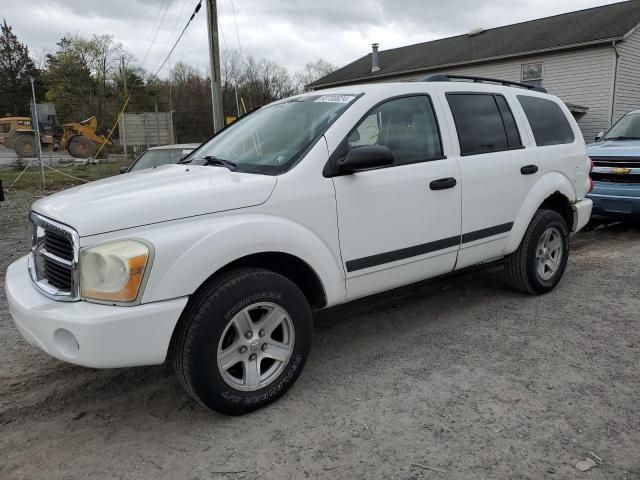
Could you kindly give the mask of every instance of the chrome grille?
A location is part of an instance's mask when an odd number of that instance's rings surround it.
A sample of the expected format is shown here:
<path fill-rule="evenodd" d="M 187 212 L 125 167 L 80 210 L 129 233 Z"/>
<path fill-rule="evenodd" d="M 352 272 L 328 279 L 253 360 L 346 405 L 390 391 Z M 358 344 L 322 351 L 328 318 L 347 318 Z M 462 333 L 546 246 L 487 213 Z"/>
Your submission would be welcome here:
<path fill-rule="evenodd" d="M 622 156 L 618 157 L 595 157 L 591 157 L 594 163 L 594 167 L 611 167 L 634 168 L 640 168 L 640 157 L 626 157 Z"/>
<path fill-rule="evenodd" d="M 32 252 L 29 264 L 32 279 L 37 287 L 45 294 L 55 299 L 69 301 L 78 299 L 77 267 L 79 246 L 79 238 L 77 233 L 69 227 L 36 214 L 32 212 L 31 217 L 33 231 L 32 238 Z"/>

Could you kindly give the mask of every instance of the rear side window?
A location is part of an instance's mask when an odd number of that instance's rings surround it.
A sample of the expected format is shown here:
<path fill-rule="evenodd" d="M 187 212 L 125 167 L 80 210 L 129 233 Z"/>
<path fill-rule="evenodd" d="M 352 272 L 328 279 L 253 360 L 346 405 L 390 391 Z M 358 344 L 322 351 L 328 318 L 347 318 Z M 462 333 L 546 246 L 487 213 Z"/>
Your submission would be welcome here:
<path fill-rule="evenodd" d="M 552 101 L 547 99 L 523 95 L 518 95 L 518 99 L 523 108 L 534 135 L 537 146 L 565 144 L 573 143 L 575 137 L 571 127 L 564 113 L 558 104 Z"/>
<path fill-rule="evenodd" d="M 462 155 L 469 155 L 501 151 L 522 147 L 519 133 L 511 111 L 505 99 L 500 95 L 488 94 L 456 93 L 450 93 L 446 95 L 454 118 Z"/>

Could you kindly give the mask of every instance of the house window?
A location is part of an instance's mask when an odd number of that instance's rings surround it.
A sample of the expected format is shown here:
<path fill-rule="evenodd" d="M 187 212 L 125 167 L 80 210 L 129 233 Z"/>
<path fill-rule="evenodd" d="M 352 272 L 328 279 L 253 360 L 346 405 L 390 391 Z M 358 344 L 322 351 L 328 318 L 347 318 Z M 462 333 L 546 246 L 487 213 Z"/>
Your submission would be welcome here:
<path fill-rule="evenodd" d="M 543 86 L 543 63 L 531 63 L 529 64 L 522 64 L 521 69 L 521 82 L 525 84 L 539 87 Z"/>

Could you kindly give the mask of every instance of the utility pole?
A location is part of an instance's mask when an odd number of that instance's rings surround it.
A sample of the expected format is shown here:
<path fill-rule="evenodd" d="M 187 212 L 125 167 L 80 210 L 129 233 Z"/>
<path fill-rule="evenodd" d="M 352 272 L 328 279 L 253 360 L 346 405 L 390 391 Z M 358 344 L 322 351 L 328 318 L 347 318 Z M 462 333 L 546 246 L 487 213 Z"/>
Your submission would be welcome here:
<path fill-rule="evenodd" d="M 124 122 L 124 117 L 125 113 L 124 110 L 121 114 L 121 122 L 120 124 L 122 132 L 122 139 L 124 154 L 126 160 L 128 158 L 127 149 L 126 134 L 126 130 Z M 121 68 L 123 76 L 124 90 L 124 97 L 126 103 L 128 97 L 127 80 L 127 75 L 125 63 L 125 57 L 121 55 Z"/>
<path fill-rule="evenodd" d="M 32 116 L 34 124 L 34 128 L 36 133 L 36 143 L 38 159 L 40 166 L 41 175 L 43 190 L 45 189 L 45 182 L 44 167 L 42 159 L 41 141 L 40 137 L 39 122 L 35 92 L 34 83 L 34 79 L 32 76 L 30 80 L 31 84 L 33 104 Z"/>
<path fill-rule="evenodd" d="M 215 133 L 224 127 L 223 111 L 222 106 L 222 97 L 219 49 L 217 11 L 216 0 L 206 0 L 207 10 L 207 17 L 210 57 L 211 73 L 211 81 L 212 103 L 214 131 Z"/>

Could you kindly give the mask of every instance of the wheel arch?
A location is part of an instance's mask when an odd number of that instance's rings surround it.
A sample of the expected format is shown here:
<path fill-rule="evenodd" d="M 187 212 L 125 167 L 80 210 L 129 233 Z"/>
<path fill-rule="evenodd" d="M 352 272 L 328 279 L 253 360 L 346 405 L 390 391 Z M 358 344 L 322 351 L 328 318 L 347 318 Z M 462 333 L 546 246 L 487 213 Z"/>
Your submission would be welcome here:
<path fill-rule="evenodd" d="M 205 285 L 212 279 L 235 269 L 244 268 L 257 268 L 271 271 L 287 278 L 299 287 L 313 308 L 321 308 L 327 305 L 327 296 L 323 284 L 315 270 L 306 262 L 298 257 L 288 253 L 270 251 L 272 252 L 263 252 L 247 255 L 231 262 L 219 269 L 202 284 Z"/>
<path fill-rule="evenodd" d="M 287 277 L 301 289 L 313 307 L 320 308 L 338 303 L 344 299 L 345 293 L 344 275 L 340 259 L 329 245 L 314 232 L 291 220 L 269 215 L 236 215 L 217 218 L 212 222 L 195 222 L 192 228 L 185 225 L 181 237 L 176 239 L 175 228 L 166 227 L 162 233 L 150 235 L 148 240 L 156 246 L 156 256 L 143 299 L 143 303 L 158 301 L 168 298 L 192 295 L 213 278 L 233 269 L 251 267 L 269 270 Z"/>
<path fill-rule="evenodd" d="M 551 172 L 539 178 L 530 190 L 520 210 L 512 228 L 510 237 L 505 248 L 504 255 L 512 253 L 517 249 L 536 211 L 542 208 L 556 211 L 564 217 L 571 232 L 573 225 L 573 204 L 576 200 L 576 194 L 574 186 L 566 176 L 558 172 Z"/>

